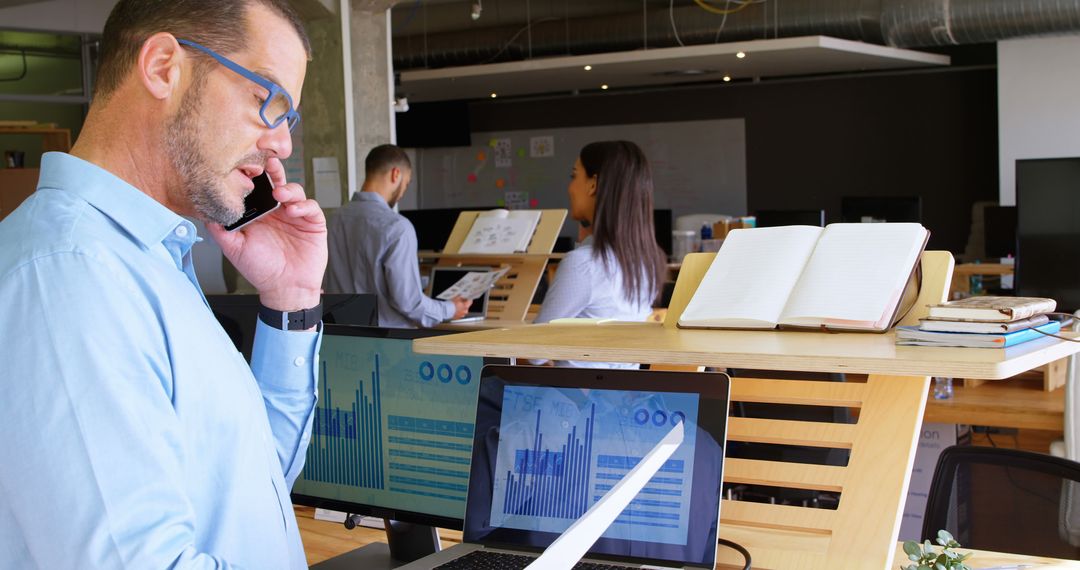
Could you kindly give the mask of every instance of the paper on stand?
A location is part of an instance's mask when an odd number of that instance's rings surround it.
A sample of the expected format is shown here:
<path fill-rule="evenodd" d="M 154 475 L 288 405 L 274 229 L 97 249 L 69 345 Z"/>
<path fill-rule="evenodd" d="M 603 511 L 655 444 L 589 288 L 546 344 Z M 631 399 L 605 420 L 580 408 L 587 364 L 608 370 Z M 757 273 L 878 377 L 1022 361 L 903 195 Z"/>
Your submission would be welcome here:
<path fill-rule="evenodd" d="M 525 570 L 559 570 L 570 568 L 586 554 L 588 550 L 608 528 L 659 470 L 684 440 L 684 422 L 679 422 L 639 463 L 583 515 L 565 531 L 533 562 L 527 566 Z"/>
<path fill-rule="evenodd" d="M 437 295 L 437 299 L 449 300 L 459 296 L 470 300 L 480 297 L 489 289 L 508 271 L 510 267 L 504 267 L 494 271 L 486 271 L 468 272 L 453 285 Z"/>

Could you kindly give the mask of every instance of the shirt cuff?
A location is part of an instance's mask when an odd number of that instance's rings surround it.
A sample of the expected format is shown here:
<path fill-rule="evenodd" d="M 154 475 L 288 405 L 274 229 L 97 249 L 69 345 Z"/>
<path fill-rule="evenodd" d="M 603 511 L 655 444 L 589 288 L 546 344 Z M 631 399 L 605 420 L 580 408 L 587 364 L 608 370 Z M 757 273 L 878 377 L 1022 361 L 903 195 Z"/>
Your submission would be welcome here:
<path fill-rule="evenodd" d="M 269 326 L 260 319 L 256 319 L 257 323 L 251 359 L 251 368 L 259 384 L 280 389 L 308 391 L 312 383 L 322 335 L 322 324 L 318 326 L 316 331 L 285 331 Z"/>

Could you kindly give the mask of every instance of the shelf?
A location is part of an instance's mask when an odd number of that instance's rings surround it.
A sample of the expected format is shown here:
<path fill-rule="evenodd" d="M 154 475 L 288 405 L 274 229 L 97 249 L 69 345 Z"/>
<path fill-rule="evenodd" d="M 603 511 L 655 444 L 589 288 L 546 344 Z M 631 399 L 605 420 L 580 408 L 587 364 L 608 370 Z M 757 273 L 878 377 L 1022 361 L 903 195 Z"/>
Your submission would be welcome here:
<path fill-rule="evenodd" d="M 924 418 L 924 422 L 950 423 L 1056 431 L 1064 431 L 1064 388 L 1049 392 L 1042 390 L 1041 378 L 1013 378 L 1005 381 L 984 383 L 974 387 L 965 387 L 954 384 L 954 396 L 945 400 L 928 399 Z"/>

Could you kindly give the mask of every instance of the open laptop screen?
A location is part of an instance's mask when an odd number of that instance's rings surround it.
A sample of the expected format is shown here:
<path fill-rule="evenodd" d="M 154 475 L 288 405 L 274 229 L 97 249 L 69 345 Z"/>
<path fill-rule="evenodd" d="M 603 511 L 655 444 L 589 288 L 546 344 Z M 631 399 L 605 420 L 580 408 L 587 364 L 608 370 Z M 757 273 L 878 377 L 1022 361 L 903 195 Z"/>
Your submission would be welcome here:
<path fill-rule="evenodd" d="M 684 422 L 685 436 L 682 444 L 589 551 L 589 556 L 641 563 L 713 567 L 715 558 L 729 387 L 727 375 L 638 371 L 608 371 L 486 366 L 481 383 L 464 536 L 466 542 L 522 549 L 544 549 L 627 474 L 678 422 Z"/>
<path fill-rule="evenodd" d="M 433 267 L 432 272 L 432 280 L 431 297 L 435 297 L 455 284 L 469 272 L 490 271 L 491 267 Z M 488 294 L 483 295 L 473 300 L 464 318 L 477 317 L 485 317 Z"/>

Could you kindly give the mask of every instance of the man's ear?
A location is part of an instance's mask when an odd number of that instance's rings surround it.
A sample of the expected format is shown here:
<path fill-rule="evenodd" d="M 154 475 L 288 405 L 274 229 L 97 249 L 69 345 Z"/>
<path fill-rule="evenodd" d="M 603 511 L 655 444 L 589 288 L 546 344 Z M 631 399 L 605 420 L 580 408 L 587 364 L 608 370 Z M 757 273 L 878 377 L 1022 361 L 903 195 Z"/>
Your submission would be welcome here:
<path fill-rule="evenodd" d="M 141 85 L 156 99 L 165 99 L 180 89 L 182 64 L 186 55 L 182 47 L 177 42 L 174 36 L 166 32 L 161 32 L 151 36 L 143 43 L 138 55 L 136 68 L 135 72 Z"/>
<path fill-rule="evenodd" d="M 392 167 L 390 171 L 390 182 L 395 185 L 401 178 L 402 174 L 400 169 L 396 167 Z"/>

